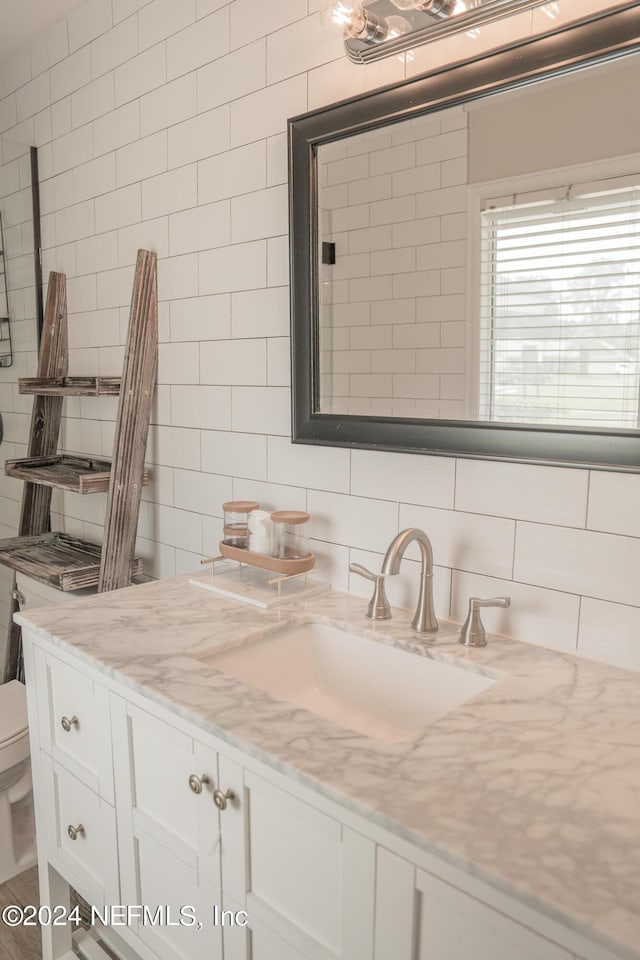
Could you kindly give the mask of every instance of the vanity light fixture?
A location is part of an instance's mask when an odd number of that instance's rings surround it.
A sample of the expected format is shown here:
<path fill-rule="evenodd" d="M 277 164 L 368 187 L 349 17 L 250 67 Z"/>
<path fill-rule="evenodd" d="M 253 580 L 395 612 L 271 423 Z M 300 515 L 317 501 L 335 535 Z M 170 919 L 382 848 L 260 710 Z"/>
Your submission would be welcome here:
<path fill-rule="evenodd" d="M 533 7 L 542 6 L 552 20 L 556 18 L 558 5 L 547 0 L 331 0 L 321 12 L 321 19 L 325 28 L 342 32 L 348 58 L 354 63 L 367 63 L 398 53 L 402 53 L 441 37 L 464 31 L 473 37 L 482 25 Z M 402 11 L 403 16 L 398 16 L 397 11 Z"/>

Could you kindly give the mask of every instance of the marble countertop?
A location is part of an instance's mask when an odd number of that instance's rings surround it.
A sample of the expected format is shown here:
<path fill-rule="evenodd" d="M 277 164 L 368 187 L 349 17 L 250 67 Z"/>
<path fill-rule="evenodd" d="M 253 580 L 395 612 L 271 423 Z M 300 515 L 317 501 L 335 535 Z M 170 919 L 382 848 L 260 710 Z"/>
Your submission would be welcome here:
<path fill-rule="evenodd" d="M 102 672 L 197 725 L 409 841 L 476 876 L 623 957 L 640 958 L 640 675 L 492 635 L 486 648 L 466 649 L 457 642 L 459 626 L 445 622 L 433 641 L 423 641 L 410 629 L 411 613 L 394 609 L 392 619 L 374 624 L 365 617 L 366 601 L 334 592 L 266 611 L 225 599 L 190 585 L 188 577 L 177 577 L 23 613 L 16 620 Z M 314 617 L 431 658 L 464 661 L 468 667 L 498 678 L 489 689 L 423 730 L 417 738 L 386 744 L 361 736 L 226 675 L 194 656 L 238 644 L 289 622 Z"/>

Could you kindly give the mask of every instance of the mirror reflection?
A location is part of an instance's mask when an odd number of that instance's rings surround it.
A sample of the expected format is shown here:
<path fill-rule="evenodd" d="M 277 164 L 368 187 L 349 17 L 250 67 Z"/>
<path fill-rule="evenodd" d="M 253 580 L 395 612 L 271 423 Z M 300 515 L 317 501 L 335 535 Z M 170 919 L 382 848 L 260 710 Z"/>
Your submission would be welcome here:
<path fill-rule="evenodd" d="M 640 126 L 633 120 L 639 62 L 636 56 L 324 143 L 318 147 L 318 325 L 319 409 L 320 413 L 628 429 L 638 428 L 640 404 Z"/>

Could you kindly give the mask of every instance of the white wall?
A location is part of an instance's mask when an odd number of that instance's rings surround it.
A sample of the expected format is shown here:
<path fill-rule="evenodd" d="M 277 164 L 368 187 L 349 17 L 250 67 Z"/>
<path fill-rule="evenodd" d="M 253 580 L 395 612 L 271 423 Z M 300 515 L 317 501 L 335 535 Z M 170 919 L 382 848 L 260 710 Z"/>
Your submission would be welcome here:
<path fill-rule="evenodd" d="M 266 507 L 308 508 L 322 572 L 339 588 L 367 595 L 370 585 L 348 574 L 349 559 L 376 566 L 393 535 L 407 524 L 421 525 L 432 537 L 437 567 L 437 610 L 461 618 L 468 594 L 510 594 L 514 601 L 510 611 L 487 611 L 486 625 L 537 643 L 639 666 L 640 477 L 602 472 L 297 446 L 290 444 L 286 117 L 470 54 L 480 47 L 546 29 L 550 21 L 541 7 L 484 30 L 480 37 L 456 37 L 418 50 L 410 62 L 395 57 L 367 67 L 348 64 L 339 40 L 323 33 L 317 19 L 318 0 L 91 0 L 0 67 L 0 131 L 40 146 L 45 268 L 65 271 L 68 278 L 71 373 L 111 373 L 120 371 L 136 247 L 151 246 L 159 252 L 160 349 L 158 385 L 149 455 L 155 477 L 141 510 L 139 546 L 153 575 L 164 577 L 198 568 L 200 555 L 215 551 L 221 528 L 221 503 L 232 496 L 257 498 Z M 109 454 L 116 403 L 88 399 L 67 402 L 63 436 L 67 450 Z M 67 531 L 99 539 L 105 498 L 68 495 L 58 503 Z M 24 449 L 30 415 L 14 392 L 2 455 Z M 411 604 L 418 566 L 410 562 L 389 591 L 393 603 Z M 559 0 L 561 18 L 611 5 L 600 0 Z M 35 343 L 23 344 L 23 367 L 35 370 Z M 19 500 L 18 487 L 3 487 L 5 499 Z M 1 522 L 11 527 L 17 511 L 11 506 Z"/>

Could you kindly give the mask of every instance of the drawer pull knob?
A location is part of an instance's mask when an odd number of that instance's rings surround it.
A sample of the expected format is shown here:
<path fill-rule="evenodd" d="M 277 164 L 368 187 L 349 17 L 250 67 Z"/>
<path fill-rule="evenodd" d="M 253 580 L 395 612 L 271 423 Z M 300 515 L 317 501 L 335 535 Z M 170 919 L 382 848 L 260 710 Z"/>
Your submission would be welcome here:
<path fill-rule="evenodd" d="M 79 835 L 81 836 L 85 836 L 85 831 L 83 826 L 84 825 L 80 824 L 76 827 L 69 825 L 67 831 L 68 835 L 72 841 L 75 841 Z"/>
<path fill-rule="evenodd" d="M 204 773 L 201 778 L 195 775 L 191 775 L 188 781 L 191 791 L 195 794 L 199 795 L 202 793 L 203 785 L 210 783 L 210 778 Z"/>
<path fill-rule="evenodd" d="M 61 726 L 65 732 L 70 732 L 71 728 L 75 726 L 77 728 L 79 725 L 79 719 L 75 715 L 70 718 L 63 716 L 61 719 Z"/>
<path fill-rule="evenodd" d="M 225 810 L 228 804 L 228 801 L 235 799 L 235 794 L 233 790 L 229 789 L 224 793 L 217 788 L 213 793 L 214 803 L 219 810 Z"/>

